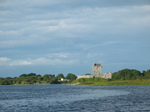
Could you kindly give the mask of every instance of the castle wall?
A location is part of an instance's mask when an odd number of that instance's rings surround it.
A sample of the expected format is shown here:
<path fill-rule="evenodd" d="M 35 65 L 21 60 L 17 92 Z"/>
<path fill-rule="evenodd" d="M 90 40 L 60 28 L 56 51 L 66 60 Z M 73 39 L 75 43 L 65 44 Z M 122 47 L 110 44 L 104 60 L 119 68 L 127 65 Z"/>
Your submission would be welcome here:
<path fill-rule="evenodd" d="M 111 72 L 107 72 L 109 73 L 102 74 L 102 78 L 109 79 L 113 78 L 112 77 L 112 73 Z"/>
<path fill-rule="evenodd" d="M 76 79 L 85 78 L 93 78 L 93 75 L 81 75 L 76 77 L 78 78 Z"/>

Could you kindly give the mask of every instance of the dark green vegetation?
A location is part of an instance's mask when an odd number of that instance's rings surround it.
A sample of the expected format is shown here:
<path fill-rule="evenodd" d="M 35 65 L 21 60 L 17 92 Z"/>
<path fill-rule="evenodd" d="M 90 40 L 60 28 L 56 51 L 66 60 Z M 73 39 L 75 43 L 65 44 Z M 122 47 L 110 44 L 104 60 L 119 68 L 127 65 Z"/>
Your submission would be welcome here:
<path fill-rule="evenodd" d="M 95 86 L 109 86 L 126 85 L 150 85 L 150 69 L 146 71 L 141 72 L 137 70 L 133 69 L 124 69 L 117 72 L 114 72 L 112 75 L 112 79 L 94 78 L 84 78 L 76 80 L 77 76 L 71 73 L 67 74 L 66 78 L 63 74 L 58 74 L 57 76 L 49 74 L 45 74 L 44 76 L 38 75 L 34 73 L 27 74 L 23 74 L 18 77 L 13 78 L 9 77 L 5 78 L 0 78 L 0 85 L 15 85 L 32 84 L 59 84 L 63 83 L 68 84 L 88 85 Z M 91 75 L 89 74 L 84 74 L 87 75 Z M 63 81 L 60 79 L 63 78 Z"/>
<path fill-rule="evenodd" d="M 111 86 L 126 85 L 150 85 L 150 69 L 146 71 L 141 72 L 137 70 L 133 69 L 125 69 L 121 70 L 112 74 L 112 79 L 95 78 L 84 78 L 73 81 L 72 84 L 84 85 L 99 86 Z"/>
<path fill-rule="evenodd" d="M 63 83 L 59 80 L 62 78 L 65 78 L 66 80 L 66 82 L 68 82 L 76 79 L 76 76 L 73 74 L 69 73 L 66 77 L 66 79 L 63 74 L 58 74 L 55 78 L 55 75 L 47 74 L 43 75 L 45 76 L 38 75 L 34 73 L 30 73 L 28 74 L 23 74 L 18 77 L 13 78 L 9 77 L 5 78 L 0 78 L 0 85 L 17 85 L 32 84 L 58 84 Z"/>
<path fill-rule="evenodd" d="M 113 73 L 112 78 L 112 79 L 127 80 L 144 79 L 150 79 L 150 69 L 146 71 L 144 71 L 141 73 L 140 71 L 133 69 L 124 69 L 122 70 L 121 70 L 117 72 Z"/>

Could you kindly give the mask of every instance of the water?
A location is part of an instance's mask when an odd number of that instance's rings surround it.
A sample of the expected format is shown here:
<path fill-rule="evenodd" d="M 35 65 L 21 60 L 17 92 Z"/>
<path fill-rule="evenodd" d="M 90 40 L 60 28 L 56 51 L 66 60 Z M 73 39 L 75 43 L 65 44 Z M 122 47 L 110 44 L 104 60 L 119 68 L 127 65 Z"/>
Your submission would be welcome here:
<path fill-rule="evenodd" d="M 0 86 L 0 112 L 150 112 L 150 86 L 115 86 L 93 87 L 85 86 L 63 85 L 17 85 L 15 86 Z"/>

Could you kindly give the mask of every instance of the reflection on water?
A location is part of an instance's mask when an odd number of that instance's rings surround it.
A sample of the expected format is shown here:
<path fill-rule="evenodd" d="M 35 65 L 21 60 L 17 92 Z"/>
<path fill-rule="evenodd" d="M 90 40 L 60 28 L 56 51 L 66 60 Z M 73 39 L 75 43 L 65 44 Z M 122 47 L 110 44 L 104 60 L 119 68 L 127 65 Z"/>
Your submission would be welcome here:
<path fill-rule="evenodd" d="M 60 111 L 58 112 L 74 111 L 89 112 L 94 111 L 92 112 L 99 111 L 107 112 L 124 111 L 146 111 L 150 110 L 150 96 L 146 94 L 150 92 L 150 86 L 115 86 L 107 87 L 109 86 L 99 87 L 80 86 L 66 85 L 20 85 L 18 86 L 0 86 L 0 112 L 51 112 L 55 112 Z"/>

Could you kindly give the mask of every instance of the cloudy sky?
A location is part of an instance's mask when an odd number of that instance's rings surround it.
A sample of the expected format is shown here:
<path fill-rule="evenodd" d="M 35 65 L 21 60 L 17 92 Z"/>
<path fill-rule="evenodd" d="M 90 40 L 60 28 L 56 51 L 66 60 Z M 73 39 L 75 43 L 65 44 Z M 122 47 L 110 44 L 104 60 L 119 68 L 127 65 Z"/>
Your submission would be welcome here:
<path fill-rule="evenodd" d="M 43 75 L 46 74 L 56 74 L 62 73 L 65 75 L 69 73 L 73 73 L 77 75 L 81 75 L 87 73 L 92 73 L 91 67 L 93 63 L 101 63 L 103 66 L 103 73 L 110 71 L 115 72 L 125 68 L 142 70 L 146 70 L 150 69 L 150 0 L 0 0 L 0 77 L 13 77 L 18 76 L 24 73 L 35 73 Z"/>

